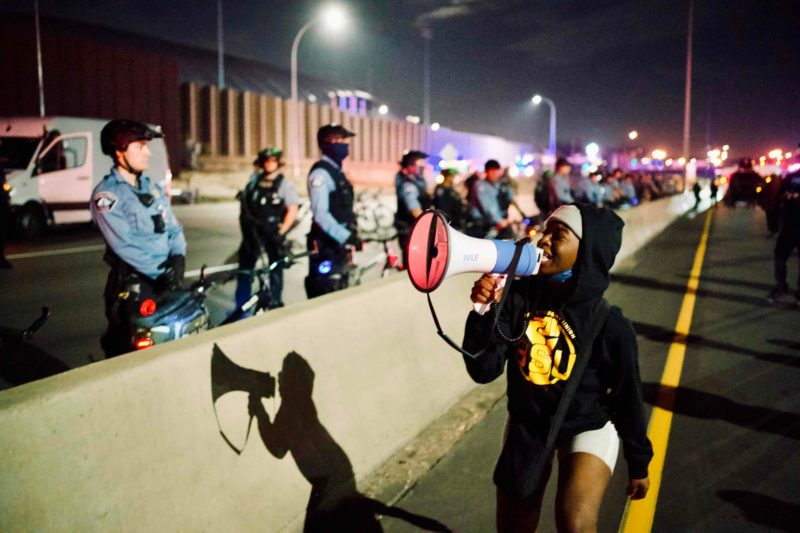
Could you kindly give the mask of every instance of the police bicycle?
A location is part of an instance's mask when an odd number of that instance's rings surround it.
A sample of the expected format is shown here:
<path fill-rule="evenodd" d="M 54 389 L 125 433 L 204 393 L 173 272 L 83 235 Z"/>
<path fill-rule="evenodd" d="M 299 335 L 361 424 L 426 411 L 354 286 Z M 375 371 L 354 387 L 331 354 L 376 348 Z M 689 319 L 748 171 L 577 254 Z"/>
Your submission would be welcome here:
<path fill-rule="evenodd" d="M 396 234 L 387 237 L 379 238 L 363 239 L 364 244 L 373 242 L 382 244 L 382 251 L 362 264 L 357 263 L 354 254 L 355 250 L 351 248 L 348 255 L 348 265 L 349 285 L 354 286 L 361 285 L 364 274 L 380 265 L 380 278 L 386 278 L 394 271 L 400 271 L 399 257 L 390 250 L 389 243 L 396 238 Z"/>
<path fill-rule="evenodd" d="M 287 268 L 296 263 L 298 259 L 308 256 L 309 252 L 296 253 L 288 252 L 277 260 L 262 267 L 250 270 L 242 270 L 234 268 L 226 268 L 227 275 L 220 279 L 212 279 L 206 276 L 206 265 L 201 268 L 199 279 L 187 289 L 166 292 L 155 298 L 147 299 L 140 303 L 137 316 L 132 317 L 132 348 L 139 350 L 180 338 L 216 327 L 232 323 L 247 316 L 256 315 L 277 307 L 268 281 L 269 273 L 278 268 Z M 209 292 L 215 288 L 233 281 L 241 273 L 251 275 L 258 280 L 258 290 L 252 294 L 250 298 L 232 312 L 219 324 L 212 325 L 206 302 Z"/>

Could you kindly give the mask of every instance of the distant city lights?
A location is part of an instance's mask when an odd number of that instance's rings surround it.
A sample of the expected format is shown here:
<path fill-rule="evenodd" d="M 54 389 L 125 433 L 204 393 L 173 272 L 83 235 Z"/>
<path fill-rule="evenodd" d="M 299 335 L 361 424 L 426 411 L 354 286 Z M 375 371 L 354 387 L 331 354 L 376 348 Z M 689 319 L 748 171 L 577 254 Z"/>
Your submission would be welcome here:
<path fill-rule="evenodd" d="M 651 155 L 653 159 L 658 160 L 660 161 L 665 159 L 667 155 L 666 151 L 662 149 L 656 149 L 652 151 Z"/>

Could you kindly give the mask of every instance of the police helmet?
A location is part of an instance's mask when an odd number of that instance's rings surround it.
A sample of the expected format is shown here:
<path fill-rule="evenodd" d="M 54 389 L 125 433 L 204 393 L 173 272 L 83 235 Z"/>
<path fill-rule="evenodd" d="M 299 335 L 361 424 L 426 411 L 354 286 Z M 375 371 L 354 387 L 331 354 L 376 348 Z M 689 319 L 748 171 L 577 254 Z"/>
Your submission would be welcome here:
<path fill-rule="evenodd" d="M 339 124 L 335 123 L 331 123 L 321 127 L 317 133 L 317 142 L 319 146 L 327 143 L 331 143 L 334 139 L 354 137 L 356 135 Z"/>
<path fill-rule="evenodd" d="M 101 148 L 103 153 L 112 157 L 117 150 L 123 152 L 127 149 L 130 143 L 138 141 L 149 141 L 156 138 L 163 138 L 163 133 L 158 129 L 154 129 L 143 123 L 137 121 L 121 119 L 117 119 L 109 122 L 105 125 L 101 131 Z"/>
<path fill-rule="evenodd" d="M 404 168 L 415 163 L 418 159 L 426 159 L 428 156 L 428 154 L 418 150 L 406 150 L 403 154 L 401 159 L 399 163 L 402 168 Z"/>
<path fill-rule="evenodd" d="M 283 153 L 280 149 L 273 147 L 269 147 L 263 149 L 258 152 L 257 157 L 253 162 L 253 165 L 260 167 L 270 158 L 277 158 L 279 165 L 283 164 Z"/>

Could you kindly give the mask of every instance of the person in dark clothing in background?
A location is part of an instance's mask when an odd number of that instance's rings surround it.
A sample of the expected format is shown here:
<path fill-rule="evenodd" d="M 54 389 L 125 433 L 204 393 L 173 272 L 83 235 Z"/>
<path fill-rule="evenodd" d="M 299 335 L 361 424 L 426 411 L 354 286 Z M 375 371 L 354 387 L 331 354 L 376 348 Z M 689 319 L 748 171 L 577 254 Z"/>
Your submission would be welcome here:
<path fill-rule="evenodd" d="M 780 231 L 776 240 L 774 252 L 774 264 L 775 286 L 767 298 L 770 304 L 778 301 L 790 291 L 787 281 L 787 262 L 789 257 L 796 248 L 800 254 L 800 170 L 784 177 L 778 192 L 778 199 L 782 208 L 782 221 Z M 800 274 L 798 274 L 794 302 L 796 306 L 800 305 Z"/>
<path fill-rule="evenodd" d="M 455 229 L 464 232 L 469 222 L 469 217 L 468 208 L 458 191 L 454 187 L 454 179 L 458 172 L 454 169 L 443 169 L 441 172 L 442 182 L 435 187 L 433 198 L 433 206 L 447 215 L 450 225 Z"/>
<path fill-rule="evenodd" d="M 534 190 L 534 201 L 540 212 L 537 218 L 539 223 L 543 222 L 558 205 L 558 201 L 552 181 L 553 175 L 551 171 L 547 170 L 543 172 L 538 180 Z"/>
<path fill-rule="evenodd" d="M 710 186 L 709 184 L 710 192 L 710 197 L 712 206 L 717 206 L 718 184 L 718 179 L 715 177 L 710 180 Z"/>
<path fill-rule="evenodd" d="M 9 186 L 7 184 L 5 170 L 0 166 L 0 269 L 11 269 L 12 265 L 7 259 L 5 255 L 5 242 L 10 231 L 11 222 Z"/>
<path fill-rule="evenodd" d="M 417 150 L 411 150 L 404 153 L 401 158 L 400 169 L 395 177 L 397 204 L 394 225 L 397 231 L 398 242 L 403 254 L 403 264 L 407 266 L 407 248 L 410 232 L 415 220 L 426 210 L 432 206 L 432 198 L 428 191 L 427 184 L 424 177 L 425 163 L 428 154 Z"/>
<path fill-rule="evenodd" d="M 573 203 L 557 209 L 548 220 L 539 244 L 544 256 L 538 275 L 514 283 L 499 316 L 498 335 L 493 337 L 494 313 L 471 312 L 467 320 L 463 348 L 475 354 L 492 338 L 485 352 L 477 357 L 463 357 L 470 377 L 478 383 L 489 383 L 507 372 L 508 419 L 502 452 L 493 476 L 497 489 L 497 531 L 536 531 L 553 456 L 559 460 L 559 486 L 556 498 L 556 523 L 558 530 L 596 530 L 599 507 L 615 466 L 620 436 L 628 469 L 628 493 L 632 500 L 644 498 L 649 488 L 648 467 L 653 452 L 647 435 L 639 372 L 636 333 L 618 307 L 611 307 L 601 330 L 586 352 L 580 350 L 593 321 L 594 312 L 609 284 L 609 273 L 621 244 L 623 221 L 610 209 Z M 580 353 L 590 357 L 555 439 L 555 453 L 544 455 L 545 441 L 549 426 Z M 496 276 L 484 275 L 474 285 L 470 299 L 477 305 L 500 301 L 502 294 Z M 531 480 L 525 473 L 545 461 L 540 477 Z"/>
<path fill-rule="evenodd" d="M 781 205 L 779 192 L 781 185 L 781 179 L 779 175 L 774 174 L 764 179 L 764 184 L 759 195 L 759 204 L 765 212 L 767 225 L 768 237 L 773 237 L 780 229 L 780 215 Z"/>
<path fill-rule="evenodd" d="M 237 276 L 237 285 L 235 294 L 236 308 L 240 307 L 251 298 L 253 277 L 252 270 L 264 251 L 267 255 L 268 261 L 274 263 L 289 253 L 286 236 L 293 227 L 299 207 L 300 201 L 293 184 L 279 171 L 283 164 L 283 151 L 271 146 L 260 151 L 253 163 L 256 170 L 239 196 L 240 204 L 240 227 L 242 234 L 242 241 L 239 250 L 239 268 L 241 272 Z M 283 307 L 283 266 L 279 266 L 269 273 L 269 289 L 274 307 Z"/>

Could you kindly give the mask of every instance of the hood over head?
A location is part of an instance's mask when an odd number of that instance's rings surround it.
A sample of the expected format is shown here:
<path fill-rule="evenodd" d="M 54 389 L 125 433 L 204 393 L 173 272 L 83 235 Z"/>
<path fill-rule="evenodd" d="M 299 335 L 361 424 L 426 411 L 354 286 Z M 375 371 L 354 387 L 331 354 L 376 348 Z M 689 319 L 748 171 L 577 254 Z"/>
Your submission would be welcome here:
<path fill-rule="evenodd" d="M 607 208 L 599 208 L 590 204 L 577 203 L 573 204 L 580 210 L 582 223 L 582 235 L 574 272 L 576 277 L 574 290 L 567 301 L 574 302 L 599 299 L 609 286 L 610 272 L 622 244 L 622 230 L 624 223 L 620 217 L 613 211 Z"/>

